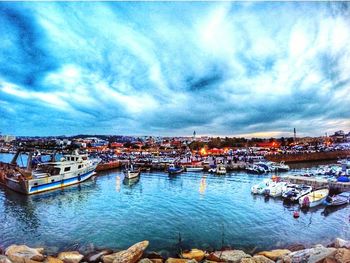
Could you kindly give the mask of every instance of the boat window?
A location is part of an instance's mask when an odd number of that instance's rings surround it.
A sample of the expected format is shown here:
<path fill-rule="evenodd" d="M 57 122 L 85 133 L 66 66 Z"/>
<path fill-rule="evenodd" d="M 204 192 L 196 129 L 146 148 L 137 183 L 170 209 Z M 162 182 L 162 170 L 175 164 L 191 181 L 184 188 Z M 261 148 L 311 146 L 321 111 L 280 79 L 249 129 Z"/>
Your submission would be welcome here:
<path fill-rule="evenodd" d="M 82 165 L 80 165 L 79 164 L 78 169 L 82 168 Z"/>
<path fill-rule="evenodd" d="M 60 173 L 60 168 L 55 167 L 53 174 L 54 175 L 59 175 Z"/>
<path fill-rule="evenodd" d="M 70 168 L 72 167 L 65 167 L 64 170 L 64 172 L 70 171 Z"/>

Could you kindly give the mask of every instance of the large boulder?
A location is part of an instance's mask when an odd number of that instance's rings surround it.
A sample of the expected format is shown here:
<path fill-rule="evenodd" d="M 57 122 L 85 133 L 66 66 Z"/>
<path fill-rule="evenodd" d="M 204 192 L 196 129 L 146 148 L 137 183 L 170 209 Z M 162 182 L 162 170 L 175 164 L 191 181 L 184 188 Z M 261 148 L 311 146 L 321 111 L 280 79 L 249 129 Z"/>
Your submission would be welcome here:
<path fill-rule="evenodd" d="M 113 263 L 135 263 L 139 261 L 139 260 L 142 256 L 145 250 L 148 246 L 149 245 L 149 241 L 144 241 L 137 243 L 127 249 L 111 255 L 114 255 Z M 104 257 L 103 260 L 105 260 L 106 259 Z M 106 263 L 105 261 L 103 262 Z"/>
<path fill-rule="evenodd" d="M 290 254 L 283 256 L 281 262 L 285 263 L 298 262 L 306 262 L 315 263 L 320 261 L 321 263 L 325 258 L 332 257 L 333 257 L 337 249 L 333 248 L 327 248 L 322 245 L 316 245 L 315 247 L 298 251 L 290 253 Z"/>
<path fill-rule="evenodd" d="M 266 257 L 270 259 L 275 261 L 283 256 L 288 254 L 292 252 L 291 251 L 286 249 L 275 249 L 277 250 L 265 251 L 259 252 L 258 255 L 261 255 Z"/>
<path fill-rule="evenodd" d="M 84 261 L 91 262 L 100 262 L 102 257 L 106 255 L 109 255 L 113 253 L 113 251 L 112 250 L 104 249 L 106 250 L 96 251 L 92 252 L 87 255 L 84 257 Z"/>
<path fill-rule="evenodd" d="M 334 247 L 337 248 L 345 248 L 350 249 L 350 241 L 339 238 L 336 238 L 334 242 Z"/>
<path fill-rule="evenodd" d="M 168 258 L 165 263 L 197 263 L 197 261 L 193 259 L 189 260 L 191 259 L 174 258 Z"/>
<path fill-rule="evenodd" d="M 41 262 L 44 260 L 44 256 L 42 254 L 43 250 L 42 248 L 34 249 L 36 248 L 31 248 L 25 245 L 11 245 L 5 250 L 5 254 L 12 262 L 17 263 L 30 263 Z"/>
<path fill-rule="evenodd" d="M 228 261 L 232 263 L 238 263 L 244 258 L 251 258 L 251 255 L 245 253 L 244 251 L 240 250 L 227 250 L 223 251 L 216 251 L 214 252 L 214 256 L 224 261 Z"/>
<path fill-rule="evenodd" d="M 67 252 L 61 252 L 58 254 L 58 258 L 66 263 L 78 263 L 82 260 L 84 256 L 77 251 L 69 251 Z"/>
<path fill-rule="evenodd" d="M 290 250 L 292 252 L 298 251 L 300 250 L 304 250 L 306 247 L 302 244 L 293 244 L 286 247 L 286 249 Z"/>
<path fill-rule="evenodd" d="M 151 260 L 147 258 L 142 258 L 144 259 L 139 260 L 138 263 L 152 263 L 152 261 Z"/>
<path fill-rule="evenodd" d="M 185 252 L 184 251 L 181 255 L 182 258 L 187 259 L 194 259 L 198 262 L 202 260 L 205 256 L 205 252 L 201 250 L 197 249 L 192 249 L 192 250 Z"/>
<path fill-rule="evenodd" d="M 350 250 L 348 249 L 342 248 L 338 248 L 336 252 L 334 258 L 338 261 L 336 262 L 343 263 L 350 263 Z"/>
<path fill-rule="evenodd" d="M 6 256 L 2 255 L 0 255 L 0 263 L 12 263 Z"/>
<path fill-rule="evenodd" d="M 241 261 L 241 263 L 274 263 L 274 261 L 264 256 L 260 255 L 255 255 L 254 257 L 250 258 L 243 258 Z"/>

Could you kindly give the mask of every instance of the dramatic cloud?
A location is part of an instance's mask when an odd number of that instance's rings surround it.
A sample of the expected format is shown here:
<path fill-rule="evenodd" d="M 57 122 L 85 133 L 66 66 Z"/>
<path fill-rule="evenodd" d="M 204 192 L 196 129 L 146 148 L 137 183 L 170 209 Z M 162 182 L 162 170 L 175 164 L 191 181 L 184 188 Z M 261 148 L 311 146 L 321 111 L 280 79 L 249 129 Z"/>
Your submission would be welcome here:
<path fill-rule="evenodd" d="M 102 134 L 121 134 L 190 135 L 195 129 L 198 134 L 223 135 L 290 135 L 294 127 L 304 135 L 319 135 L 339 129 L 350 130 L 350 10 L 348 4 L 339 2 L 282 3 L 174 2 L 94 2 L 26 3 L 0 3 L 0 119 L 0 132 L 22 135 L 50 135 L 83 133 Z"/>

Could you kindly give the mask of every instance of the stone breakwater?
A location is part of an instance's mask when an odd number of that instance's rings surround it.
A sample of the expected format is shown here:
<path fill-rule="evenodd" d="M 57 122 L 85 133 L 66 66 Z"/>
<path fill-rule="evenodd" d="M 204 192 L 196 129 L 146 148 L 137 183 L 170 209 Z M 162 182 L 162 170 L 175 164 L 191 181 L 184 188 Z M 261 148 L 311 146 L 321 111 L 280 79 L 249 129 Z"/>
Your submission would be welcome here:
<path fill-rule="evenodd" d="M 326 247 L 322 245 L 316 245 L 307 249 L 302 245 L 296 245 L 290 246 L 284 249 L 278 249 L 267 251 L 262 251 L 255 254 L 249 254 L 242 250 L 228 249 L 210 252 L 197 249 L 179 252 L 178 257 L 165 258 L 161 255 L 155 252 L 147 252 L 149 241 L 143 241 L 135 244 L 125 250 L 118 251 L 114 251 L 107 249 L 97 250 L 84 254 L 78 251 L 66 251 L 53 255 L 46 254 L 44 248 L 31 248 L 25 245 L 12 245 L 6 248 L 0 255 L 0 263 L 100 263 L 196 263 L 214 263 L 218 262 L 237 263 L 274 263 L 272 262 L 284 263 L 350 263 L 350 241 L 337 238 L 333 243 Z"/>

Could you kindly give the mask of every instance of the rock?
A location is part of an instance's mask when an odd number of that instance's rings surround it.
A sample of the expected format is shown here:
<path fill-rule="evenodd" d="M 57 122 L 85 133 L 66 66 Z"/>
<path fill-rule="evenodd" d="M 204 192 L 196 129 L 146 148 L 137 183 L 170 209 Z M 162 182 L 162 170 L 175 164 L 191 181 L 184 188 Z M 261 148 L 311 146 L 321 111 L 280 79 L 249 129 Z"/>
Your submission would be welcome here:
<path fill-rule="evenodd" d="M 113 253 L 113 251 L 111 250 L 106 249 L 106 250 L 92 252 L 87 255 L 84 257 L 87 262 L 99 262 L 102 256 L 109 255 Z"/>
<path fill-rule="evenodd" d="M 208 261 L 217 262 L 223 262 L 226 260 L 221 259 L 217 256 L 216 256 L 214 252 L 210 253 L 210 254 L 206 256 L 206 260 Z"/>
<path fill-rule="evenodd" d="M 149 259 L 153 262 L 151 263 L 162 263 L 165 261 L 163 259 L 157 258 L 153 258 L 155 259 Z"/>
<path fill-rule="evenodd" d="M 0 255 L 0 263 L 12 263 L 6 256 L 2 255 Z"/>
<path fill-rule="evenodd" d="M 78 263 L 82 260 L 84 256 L 77 251 L 69 251 L 67 252 L 61 252 L 58 254 L 58 258 L 66 263 Z"/>
<path fill-rule="evenodd" d="M 11 245 L 5 250 L 5 254 L 12 262 L 17 263 L 30 263 L 41 262 L 44 260 L 44 256 L 40 253 L 41 251 L 42 253 L 43 249 L 39 249 L 31 248 L 25 245 Z"/>
<path fill-rule="evenodd" d="M 298 262 L 313 262 L 315 263 L 323 260 L 326 258 L 331 257 L 335 254 L 336 250 L 335 248 L 327 248 L 322 245 L 316 245 L 315 247 L 298 251 L 294 252 L 291 253 L 282 257 L 282 261 L 283 263 Z"/>
<path fill-rule="evenodd" d="M 113 261 L 117 256 L 120 252 L 117 252 L 107 255 L 102 256 L 102 261 L 105 263 L 112 263 Z"/>
<path fill-rule="evenodd" d="M 44 262 L 47 263 L 64 263 L 62 260 L 51 256 L 48 256 L 45 260 Z"/>
<path fill-rule="evenodd" d="M 301 244 L 292 244 L 294 245 L 290 245 L 287 247 L 285 248 L 289 250 L 292 252 L 298 251 L 300 250 L 304 250 L 305 248 L 305 246 Z"/>
<path fill-rule="evenodd" d="M 137 243 L 130 247 L 126 250 L 121 251 L 115 254 L 115 259 L 114 257 L 113 263 L 135 263 L 142 257 L 144 250 L 148 247 L 149 243 L 149 241 L 143 241 L 138 243 Z"/>
<path fill-rule="evenodd" d="M 168 258 L 165 263 L 197 263 L 197 261 L 192 259 L 192 260 L 187 259 L 173 258 Z"/>
<path fill-rule="evenodd" d="M 187 252 L 183 252 L 181 255 L 182 258 L 189 259 L 194 259 L 198 262 L 202 260 L 204 258 L 205 254 L 205 252 L 201 250 L 197 249 L 193 249 Z"/>
<path fill-rule="evenodd" d="M 225 251 L 218 251 L 214 252 L 214 256 L 218 257 L 220 260 L 229 261 L 232 263 L 238 263 L 244 258 L 248 258 L 252 257 L 244 252 L 245 251 L 239 250 L 227 250 Z"/>
<path fill-rule="evenodd" d="M 153 251 L 148 253 L 145 255 L 145 258 L 152 259 L 160 259 L 164 260 L 164 257 L 160 254 L 156 252 Z"/>
<path fill-rule="evenodd" d="M 350 249 L 350 241 L 338 238 L 336 238 L 334 242 L 334 247 L 337 248 L 345 248 Z"/>
<path fill-rule="evenodd" d="M 138 263 L 152 263 L 152 261 L 151 260 L 147 258 L 142 258 L 144 259 L 139 260 Z"/>
<path fill-rule="evenodd" d="M 274 263 L 274 261 L 264 256 L 260 255 L 255 255 L 254 257 L 250 258 L 243 258 L 241 261 L 241 263 Z"/>
<path fill-rule="evenodd" d="M 286 249 L 275 249 L 277 250 L 265 251 L 259 252 L 258 255 L 261 255 L 266 257 L 275 261 L 283 256 L 288 254 L 292 252 L 291 251 Z"/>
<path fill-rule="evenodd" d="M 337 262 L 342 263 L 350 263 L 350 250 L 348 249 L 342 248 L 338 248 L 336 252 L 334 258 L 335 258 Z"/>

